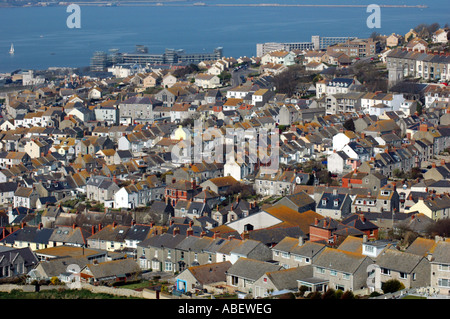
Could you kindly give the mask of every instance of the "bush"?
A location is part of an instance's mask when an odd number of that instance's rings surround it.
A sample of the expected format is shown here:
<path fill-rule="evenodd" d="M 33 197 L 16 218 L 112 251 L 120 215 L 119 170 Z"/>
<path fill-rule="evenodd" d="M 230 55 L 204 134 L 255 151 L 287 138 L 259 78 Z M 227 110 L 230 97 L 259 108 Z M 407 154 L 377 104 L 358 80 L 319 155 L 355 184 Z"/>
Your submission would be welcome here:
<path fill-rule="evenodd" d="M 337 291 L 336 289 L 335 295 L 337 299 L 342 299 L 342 297 L 344 293 L 342 290 L 338 289 Z"/>
<path fill-rule="evenodd" d="M 341 299 L 355 299 L 355 297 L 352 291 L 346 290 L 348 291 L 346 291 L 342 294 Z"/>
<path fill-rule="evenodd" d="M 406 288 L 405 287 L 400 281 L 399 281 L 395 279 L 392 279 L 382 283 L 382 289 L 385 294 L 388 293 L 393 293 Z"/>
<path fill-rule="evenodd" d="M 322 294 L 322 299 L 336 299 L 335 290 L 331 288 L 327 289 L 323 295 Z"/>
<path fill-rule="evenodd" d="M 368 296 L 371 297 L 376 297 L 381 296 L 381 293 L 377 292 L 378 291 L 374 291 Z"/>
<path fill-rule="evenodd" d="M 312 292 L 307 295 L 307 298 L 310 299 L 321 299 L 322 295 L 321 292 L 315 291 L 317 292 Z"/>

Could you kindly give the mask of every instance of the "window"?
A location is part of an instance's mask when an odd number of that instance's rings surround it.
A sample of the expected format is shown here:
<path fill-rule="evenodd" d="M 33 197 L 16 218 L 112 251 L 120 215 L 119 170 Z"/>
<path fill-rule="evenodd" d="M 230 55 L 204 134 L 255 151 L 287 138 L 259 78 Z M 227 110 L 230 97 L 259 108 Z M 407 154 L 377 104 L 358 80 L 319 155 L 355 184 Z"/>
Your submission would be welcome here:
<path fill-rule="evenodd" d="M 407 274 L 402 272 L 400 272 L 400 278 L 403 279 L 407 279 Z"/>
<path fill-rule="evenodd" d="M 333 276 L 337 276 L 337 271 L 334 270 L 330 270 L 330 275 Z"/>
<path fill-rule="evenodd" d="M 170 262 L 165 262 L 165 271 L 172 271 L 172 263 Z"/>
<path fill-rule="evenodd" d="M 440 272 L 441 271 L 450 271 L 450 265 L 439 264 L 438 268 Z"/>
<path fill-rule="evenodd" d="M 238 284 L 238 277 L 234 276 L 231 276 L 231 285 L 233 286 L 237 286 Z"/>
<path fill-rule="evenodd" d="M 320 274 L 324 274 L 325 273 L 325 269 L 320 267 L 316 267 L 316 271 Z"/>
<path fill-rule="evenodd" d="M 343 279 L 348 280 L 350 280 L 350 274 L 344 273 L 343 275 Z"/>
<path fill-rule="evenodd" d="M 364 246 L 364 249 L 366 252 L 373 253 L 375 249 L 373 246 L 366 246 L 368 245 Z"/>
<path fill-rule="evenodd" d="M 382 268 L 381 269 L 381 273 L 385 275 L 390 275 L 390 269 Z"/>
<path fill-rule="evenodd" d="M 335 285 L 335 289 L 338 290 L 345 291 L 345 287 L 341 285 Z"/>
<path fill-rule="evenodd" d="M 438 286 L 442 287 L 446 287 L 449 288 L 450 286 L 450 279 L 440 278 L 438 280 Z"/>

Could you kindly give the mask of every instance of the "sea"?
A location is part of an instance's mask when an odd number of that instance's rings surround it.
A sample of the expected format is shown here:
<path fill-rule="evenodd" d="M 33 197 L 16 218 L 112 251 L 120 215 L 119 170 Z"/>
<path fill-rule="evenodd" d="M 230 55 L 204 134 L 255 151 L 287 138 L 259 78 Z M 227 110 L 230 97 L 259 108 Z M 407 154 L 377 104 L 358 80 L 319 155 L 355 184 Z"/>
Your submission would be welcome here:
<path fill-rule="evenodd" d="M 256 43 L 273 42 L 310 42 L 312 35 L 327 36 L 342 36 L 367 38 L 374 32 L 387 35 L 393 33 L 405 34 L 412 28 L 423 23 L 429 24 L 438 23 L 442 26 L 450 22 L 450 0 L 318 0 L 193 0 L 155 3 L 136 3 L 127 5 L 113 6 L 80 5 L 80 28 L 70 28 L 66 22 L 73 11 L 68 11 L 66 6 L 0 8 L 0 73 L 29 69 L 42 70 L 53 67 L 70 67 L 74 68 L 89 66 L 92 55 L 97 51 L 106 51 L 117 48 L 121 52 L 134 52 L 137 44 L 147 46 L 149 53 L 160 54 L 167 49 L 182 49 L 189 53 L 211 52 L 217 47 L 222 47 L 224 56 L 231 57 L 256 56 Z M 369 28 L 367 21 L 372 12 L 366 9 L 371 4 L 380 5 L 380 28 Z M 275 6 L 271 4 L 300 5 L 321 5 L 313 7 L 287 6 Z M 385 5 L 410 6 L 425 5 L 427 8 L 409 7 L 385 7 Z M 16 53 L 8 54 L 12 43 Z M 322 5 L 346 5 L 346 7 L 332 7 Z M 234 4 L 234 6 L 221 6 L 221 4 Z M 200 1 L 205 5 L 198 5 Z"/>

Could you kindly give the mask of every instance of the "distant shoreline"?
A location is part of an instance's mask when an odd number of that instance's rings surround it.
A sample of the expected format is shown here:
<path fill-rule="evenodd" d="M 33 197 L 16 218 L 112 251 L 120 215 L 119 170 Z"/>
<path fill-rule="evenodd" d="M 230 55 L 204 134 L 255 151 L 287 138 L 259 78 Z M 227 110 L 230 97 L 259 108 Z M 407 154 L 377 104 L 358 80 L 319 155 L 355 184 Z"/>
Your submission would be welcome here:
<path fill-rule="evenodd" d="M 29 4 L 21 6 L 13 6 L 5 4 L 0 5 L 0 7 L 6 8 L 41 7 L 67 6 L 72 3 L 82 6 L 116 7 L 133 6 L 174 6 L 195 7 L 199 6 L 212 7 L 301 7 L 346 8 L 364 8 L 368 5 L 348 4 L 350 5 L 328 4 L 289 4 L 267 3 L 261 3 L 255 4 L 247 3 L 225 4 L 227 3 L 217 4 L 208 4 L 204 2 L 188 3 L 178 3 L 181 2 L 186 2 L 186 0 L 164 0 L 162 1 L 136 1 L 110 2 L 106 1 L 84 2 L 61 2 L 47 5 L 42 3 Z M 429 7 L 426 5 L 379 5 L 380 8 L 415 8 L 422 9 Z"/>

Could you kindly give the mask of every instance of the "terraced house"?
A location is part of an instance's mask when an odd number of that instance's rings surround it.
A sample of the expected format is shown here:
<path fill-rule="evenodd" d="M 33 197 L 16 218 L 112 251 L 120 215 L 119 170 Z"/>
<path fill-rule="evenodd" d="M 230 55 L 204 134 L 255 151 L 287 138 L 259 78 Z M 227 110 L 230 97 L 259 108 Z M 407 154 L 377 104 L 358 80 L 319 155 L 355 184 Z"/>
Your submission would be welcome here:
<path fill-rule="evenodd" d="M 450 76 L 449 72 L 450 68 L 450 55 L 446 54 L 438 54 L 414 51 L 409 51 L 399 48 L 401 49 L 393 49 L 387 56 L 387 66 L 389 73 L 389 81 L 397 81 L 402 80 L 408 76 L 428 80 L 449 80 Z"/>

